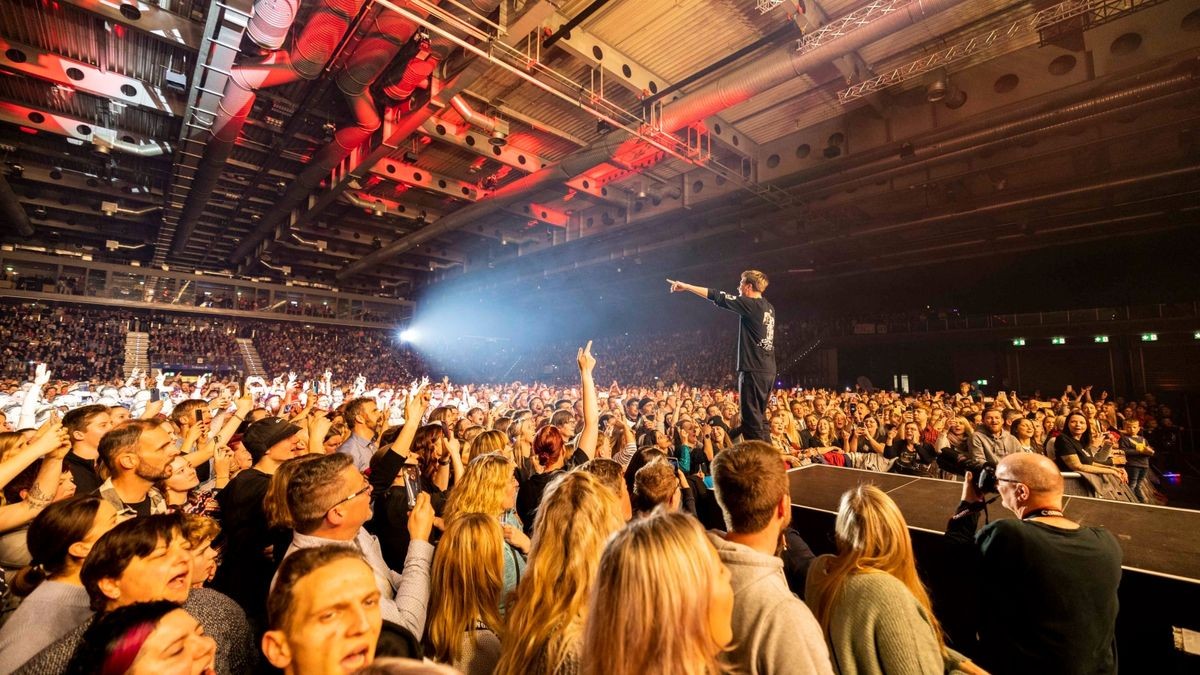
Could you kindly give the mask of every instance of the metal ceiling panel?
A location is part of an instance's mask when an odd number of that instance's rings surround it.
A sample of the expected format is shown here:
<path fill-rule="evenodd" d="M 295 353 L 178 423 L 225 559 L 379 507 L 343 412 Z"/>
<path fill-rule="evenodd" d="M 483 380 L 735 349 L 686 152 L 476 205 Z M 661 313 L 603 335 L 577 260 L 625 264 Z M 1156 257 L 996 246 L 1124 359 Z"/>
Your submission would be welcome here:
<path fill-rule="evenodd" d="M 8 0 L 0 5 L 0 31 L 13 40 L 91 64 L 96 67 L 140 80 L 154 87 L 165 86 L 165 73 L 169 68 L 181 73 L 188 72 L 192 57 L 190 50 L 164 42 L 144 33 L 107 22 L 101 18 L 71 5 L 30 0 Z"/>
<path fill-rule="evenodd" d="M 758 39 L 786 21 L 782 12 L 759 13 L 752 2 L 741 0 L 678 0 L 674 2 L 612 2 L 582 25 L 599 38 L 608 42 L 645 67 L 672 81 L 680 80 L 697 70 Z"/>

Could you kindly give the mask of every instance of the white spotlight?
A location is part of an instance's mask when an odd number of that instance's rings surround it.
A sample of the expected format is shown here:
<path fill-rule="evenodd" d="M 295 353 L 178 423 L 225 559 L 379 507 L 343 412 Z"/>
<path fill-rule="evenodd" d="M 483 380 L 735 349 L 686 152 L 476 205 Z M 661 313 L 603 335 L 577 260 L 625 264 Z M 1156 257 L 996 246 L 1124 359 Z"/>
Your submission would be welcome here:
<path fill-rule="evenodd" d="M 399 335 L 399 339 L 403 342 L 409 343 L 416 342 L 418 335 L 417 330 L 410 328 L 400 331 Z"/>

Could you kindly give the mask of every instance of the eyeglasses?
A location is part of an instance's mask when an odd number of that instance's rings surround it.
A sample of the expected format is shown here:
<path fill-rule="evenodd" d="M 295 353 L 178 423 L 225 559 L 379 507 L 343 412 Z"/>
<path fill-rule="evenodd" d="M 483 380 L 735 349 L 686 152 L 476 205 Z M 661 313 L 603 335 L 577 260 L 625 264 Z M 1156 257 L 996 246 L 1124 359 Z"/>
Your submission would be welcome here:
<path fill-rule="evenodd" d="M 328 509 L 331 510 L 342 504 L 350 501 L 360 496 L 371 492 L 372 488 L 370 483 L 366 482 L 364 486 L 359 490 L 338 501 Z"/>
<path fill-rule="evenodd" d="M 1011 479 L 997 477 L 994 479 L 998 482 L 1007 482 L 1020 484 L 1022 481 Z"/>

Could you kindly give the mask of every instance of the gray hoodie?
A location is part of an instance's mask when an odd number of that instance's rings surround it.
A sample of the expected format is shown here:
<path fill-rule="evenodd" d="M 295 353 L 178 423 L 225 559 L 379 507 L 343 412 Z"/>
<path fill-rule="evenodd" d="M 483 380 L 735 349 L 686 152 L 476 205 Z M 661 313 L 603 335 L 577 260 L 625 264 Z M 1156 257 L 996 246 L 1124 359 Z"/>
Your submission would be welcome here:
<path fill-rule="evenodd" d="M 734 593 L 733 626 L 734 647 L 727 657 L 736 672 L 748 675 L 812 674 L 834 675 L 825 639 L 814 616 L 805 603 L 791 593 L 784 577 L 782 559 L 766 555 L 743 545 L 726 541 L 720 532 L 710 531 L 708 535 L 730 573 Z"/>

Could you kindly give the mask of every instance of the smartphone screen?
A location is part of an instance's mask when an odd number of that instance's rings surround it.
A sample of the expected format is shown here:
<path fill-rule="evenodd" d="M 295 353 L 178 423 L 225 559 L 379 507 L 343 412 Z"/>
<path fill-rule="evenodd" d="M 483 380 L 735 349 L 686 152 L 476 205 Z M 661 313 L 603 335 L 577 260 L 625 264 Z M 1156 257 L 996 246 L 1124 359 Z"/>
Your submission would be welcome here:
<path fill-rule="evenodd" d="M 420 491 L 420 487 L 418 473 L 418 468 L 412 465 L 403 467 L 404 477 L 404 484 L 406 492 L 407 502 L 410 509 L 414 507 L 416 503 L 416 498 Z"/>

